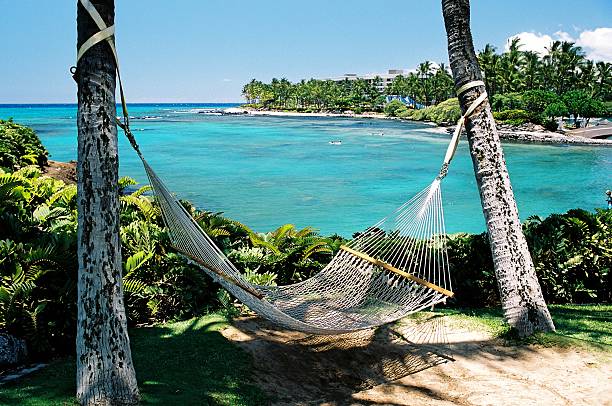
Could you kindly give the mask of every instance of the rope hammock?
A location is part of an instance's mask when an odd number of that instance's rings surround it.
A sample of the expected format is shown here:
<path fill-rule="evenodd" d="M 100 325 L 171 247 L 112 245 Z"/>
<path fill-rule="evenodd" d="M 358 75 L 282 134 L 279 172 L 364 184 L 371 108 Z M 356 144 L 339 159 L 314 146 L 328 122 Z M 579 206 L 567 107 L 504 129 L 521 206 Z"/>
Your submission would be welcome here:
<path fill-rule="evenodd" d="M 302 282 L 286 286 L 258 286 L 249 282 L 207 235 L 147 163 L 131 131 L 114 40 L 114 26 L 108 26 L 89 0 L 79 0 L 100 29 L 78 49 L 77 62 L 95 44 L 105 40 L 110 46 L 116 63 L 124 121 L 117 121 L 141 160 L 148 176 L 175 249 L 213 278 L 235 297 L 261 316 L 286 328 L 319 335 L 339 334 L 372 328 L 392 322 L 441 302 L 453 296 L 449 267 L 441 188 L 441 182 L 445 177 L 456 150 L 464 122 L 487 97 L 485 91 L 474 101 L 458 122 L 439 173 L 431 184 L 388 216 L 368 228 L 340 249 L 325 268 L 313 277 Z M 457 90 L 457 95 L 485 84 L 481 81 L 467 82 Z"/>

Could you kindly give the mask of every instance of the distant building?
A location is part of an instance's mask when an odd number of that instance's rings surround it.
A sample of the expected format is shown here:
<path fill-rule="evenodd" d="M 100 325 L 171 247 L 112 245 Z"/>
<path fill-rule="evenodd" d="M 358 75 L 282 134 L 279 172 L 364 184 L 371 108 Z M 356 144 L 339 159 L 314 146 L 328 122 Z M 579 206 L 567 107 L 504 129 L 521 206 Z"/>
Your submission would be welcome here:
<path fill-rule="evenodd" d="M 360 75 L 353 73 L 347 73 L 339 77 L 327 78 L 336 82 L 340 82 L 346 80 L 353 80 L 362 79 L 369 83 L 373 83 L 378 76 L 381 79 L 379 84 L 376 86 L 379 92 L 383 93 L 388 86 L 392 83 L 395 78 L 400 75 L 407 75 L 412 71 L 400 69 L 390 69 L 385 73 L 372 73 Z"/>

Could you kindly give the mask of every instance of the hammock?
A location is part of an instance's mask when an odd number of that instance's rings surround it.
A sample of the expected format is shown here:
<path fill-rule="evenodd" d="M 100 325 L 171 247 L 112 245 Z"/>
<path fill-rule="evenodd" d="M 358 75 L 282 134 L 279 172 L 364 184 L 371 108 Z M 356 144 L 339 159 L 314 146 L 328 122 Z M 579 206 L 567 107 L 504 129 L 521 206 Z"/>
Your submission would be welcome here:
<path fill-rule="evenodd" d="M 236 298 L 261 316 L 283 327 L 312 334 L 325 335 L 346 333 L 381 326 L 444 301 L 453 295 L 450 277 L 441 190 L 440 186 L 455 152 L 464 122 L 487 97 L 486 93 L 482 93 L 459 120 L 447 151 L 441 170 L 431 184 L 388 216 L 365 230 L 354 239 L 342 247 L 325 268 L 314 276 L 302 282 L 286 286 L 260 286 L 250 283 L 206 234 L 148 164 L 131 133 L 114 41 L 114 26 L 108 27 L 89 0 L 79 0 L 101 30 L 79 47 L 77 61 L 93 46 L 102 41 L 108 41 L 116 61 L 124 120 L 117 122 L 141 159 L 158 202 L 174 248 L 209 275 Z M 464 84 L 457 91 L 458 96 L 469 89 L 485 85 L 481 80 Z"/>

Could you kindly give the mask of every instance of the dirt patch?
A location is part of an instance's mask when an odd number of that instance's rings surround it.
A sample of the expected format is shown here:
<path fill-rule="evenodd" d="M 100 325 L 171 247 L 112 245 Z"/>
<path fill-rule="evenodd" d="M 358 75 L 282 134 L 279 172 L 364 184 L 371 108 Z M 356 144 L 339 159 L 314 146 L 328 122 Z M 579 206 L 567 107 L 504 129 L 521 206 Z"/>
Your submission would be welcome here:
<path fill-rule="evenodd" d="M 62 162 L 57 161 L 49 160 L 47 166 L 43 168 L 43 174 L 52 178 L 63 181 L 67 184 L 75 184 L 77 179 L 76 176 L 76 161 Z"/>
<path fill-rule="evenodd" d="M 280 329 L 260 318 L 240 318 L 221 333 L 254 356 L 253 378 L 273 399 L 273 405 L 549 405 L 612 405 L 609 394 L 612 390 L 612 358 L 606 353 L 527 346 L 521 347 L 505 346 L 503 342 L 491 339 L 486 333 L 466 330 L 457 326 L 444 326 L 439 321 L 413 322 L 397 327 L 331 337 L 318 337 Z M 418 343 L 433 342 L 429 346 Z"/>

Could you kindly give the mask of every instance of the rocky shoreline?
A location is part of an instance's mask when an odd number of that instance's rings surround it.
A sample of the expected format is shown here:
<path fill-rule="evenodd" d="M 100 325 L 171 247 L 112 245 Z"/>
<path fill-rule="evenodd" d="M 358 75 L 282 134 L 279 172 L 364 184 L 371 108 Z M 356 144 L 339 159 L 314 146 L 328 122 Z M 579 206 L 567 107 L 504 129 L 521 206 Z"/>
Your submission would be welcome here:
<path fill-rule="evenodd" d="M 594 139 L 573 135 L 569 135 L 559 132 L 551 132 L 546 130 L 541 126 L 529 123 L 518 126 L 513 126 L 497 123 L 500 140 L 521 143 L 536 143 L 545 144 L 568 145 L 599 146 L 612 147 L 612 139 Z M 440 133 L 448 132 L 453 133 L 455 126 L 439 126 L 435 123 L 388 117 L 381 113 L 365 113 L 361 114 L 349 113 L 311 113 L 284 111 L 266 110 L 257 110 L 249 108 L 233 108 L 231 114 L 239 114 L 257 116 L 300 117 L 356 118 L 395 120 L 421 123 L 430 125 L 438 129 Z"/>
<path fill-rule="evenodd" d="M 597 146 L 612 147 L 612 140 L 608 139 L 594 139 L 578 136 L 570 136 L 552 132 L 535 132 L 517 131 L 499 130 L 500 139 L 507 141 L 526 143 L 542 143 L 547 144 L 570 145 Z"/>
<path fill-rule="evenodd" d="M 612 139 L 595 139 L 574 135 L 570 135 L 559 132 L 551 132 L 546 130 L 541 126 L 529 123 L 518 126 L 512 126 L 498 123 L 497 126 L 499 135 L 501 140 L 522 143 L 534 143 L 547 144 L 568 145 L 599 146 L 612 147 Z M 446 127 L 446 131 L 450 133 L 454 132 L 455 126 Z"/>

